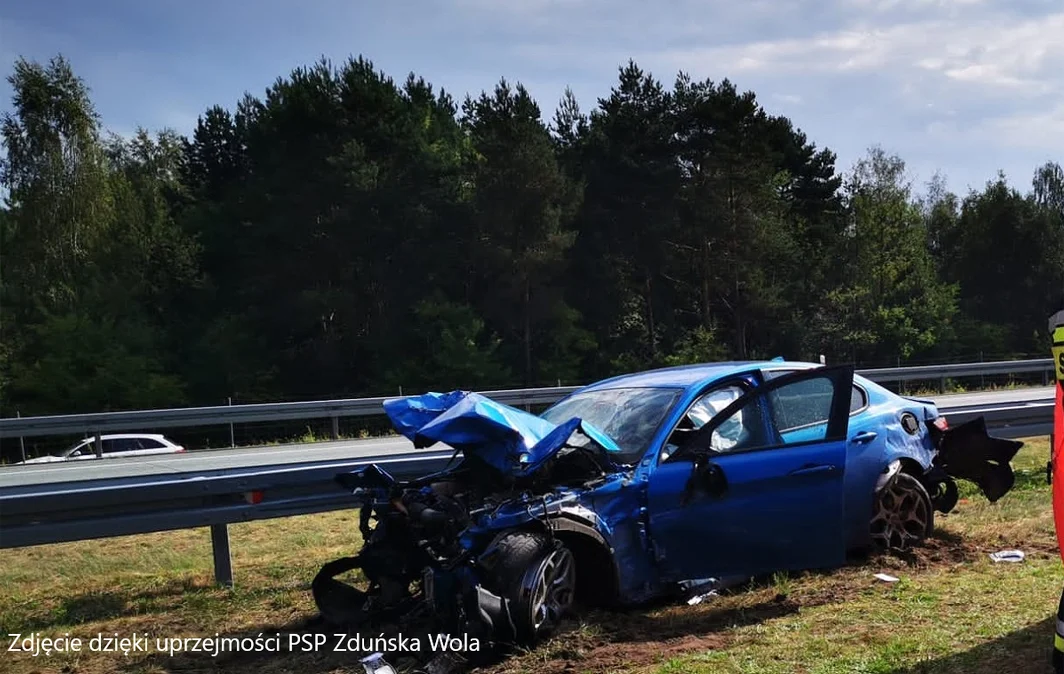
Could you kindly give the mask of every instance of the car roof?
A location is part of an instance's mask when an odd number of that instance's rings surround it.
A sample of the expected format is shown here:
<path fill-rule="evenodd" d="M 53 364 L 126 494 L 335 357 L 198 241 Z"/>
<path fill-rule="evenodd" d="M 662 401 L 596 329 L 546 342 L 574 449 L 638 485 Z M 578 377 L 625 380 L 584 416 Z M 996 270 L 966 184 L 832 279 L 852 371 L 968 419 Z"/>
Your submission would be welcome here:
<path fill-rule="evenodd" d="M 621 388 L 686 388 L 702 385 L 738 373 L 762 368 L 767 369 L 803 368 L 816 367 L 816 364 L 803 362 L 776 360 L 762 361 L 733 361 L 695 364 L 663 368 L 618 376 L 591 384 L 583 388 L 580 392 Z"/>
<path fill-rule="evenodd" d="M 158 434 L 101 434 L 101 440 L 116 439 L 143 438 L 149 438 L 159 440 L 166 440 L 165 436 Z M 81 442 L 94 440 L 94 436 L 83 438 Z"/>

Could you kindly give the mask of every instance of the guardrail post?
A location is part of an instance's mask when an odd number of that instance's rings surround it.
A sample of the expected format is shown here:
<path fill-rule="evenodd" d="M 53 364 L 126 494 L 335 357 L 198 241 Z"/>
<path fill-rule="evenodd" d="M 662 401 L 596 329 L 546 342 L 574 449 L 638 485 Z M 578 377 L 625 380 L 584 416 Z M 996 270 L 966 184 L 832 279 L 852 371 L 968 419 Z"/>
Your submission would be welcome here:
<path fill-rule="evenodd" d="M 21 459 L 24 463 L 27 459 L 25 451 L 24 442 L 24 436 L 20 436 L 20 443 Z M 19 418 L 21 417 L 20 413 L 17 409 L 16 413 L 16 417 Z"/>
<path fill-rule="evenodd" d="M 94 438 L 94 444 L 95 454 L 97 458 L 102 458 L 102 440 L 100 432 L 96 432 Z"/>
<path fill-rule="evenodd" d="M 941 377 L 939 381 L 939 392 L 940 394 L 944 394 L 946 389 L 946 379 L 945 377 Z"/>
<path fill-rule="evenodd" d="M 235 448 L 235 443 L 234 426 L 231 422 L 229 425 L 230 436 L 231 448 Z M 228 404 L 231 408 L 232 404 L 232 399 L 231 395 L 228 399 Z"/>
<path fill-rule="evenodd" d="M 332 433 L 332 437 L 334 440 L 339 439 L 339 420 L 338 416 L 331 416 Z"/>
<path fill-rule="evenodd" d="M 233 584 L 233 578 L 229 537 L 227 524 L 215 524 L 210 526 L 215 577 L 217 583 L 223 586 L 232 588 Z"/>

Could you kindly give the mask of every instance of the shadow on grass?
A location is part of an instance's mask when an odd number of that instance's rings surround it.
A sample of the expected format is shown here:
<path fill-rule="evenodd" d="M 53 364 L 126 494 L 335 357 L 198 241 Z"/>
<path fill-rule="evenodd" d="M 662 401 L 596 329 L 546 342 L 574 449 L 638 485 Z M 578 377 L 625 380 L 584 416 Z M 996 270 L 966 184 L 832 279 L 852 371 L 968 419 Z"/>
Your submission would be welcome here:
<path fill-rule="evenodd" d="M 773 598 L 743 607 L 723 608 L 708 603 L 692 607 L 667 601 L 655 602 L 636 609 L 616 611 L 600 610 L 585 612 L 580 619 L 565 622 L 556 637 L 530 653 L 499 654 L 479 663 L 478 670 L 498 674 L 517 672 L 534 674 L 570 670 L 593 673 L 616 671 L 655 664 L 672 656 L 701 650 L 727 648 L 734 628 L 758 624 L 794 614 L 802 608 L 845 601 L 846 588 L 832 588 L 826 592 L 803 593 L 798 601 L 779 592 Z M 129 674 L 150 671 L 191 673 L 219 671 L 261 674 L 298 671 L 313 674 L 337 671 L 358 671 L 358 653 L 334 650 L 334 630 L 323 630 L 312 622 L 299 622 L 220 635 L 240 639 L 281 634 L 278 649 L 255 652 L 153 654 L 124 668 Z M 1052 639 L 1053 622 L 1047 621 L 963 654 L 890 674 L 985 673 L 971 664 L 993 656 L 997 664 L 984 674 L 1027 671 L 1009 664 L 1027 661 L 1037 666 L 1046 663 L 1046 646 Z M 980 554 L 963 537 L 940 529 L 925 545 L 900 558 L 893 556 L 896 564 L 922 566 L 970 561 Z M 323 646 L 305 651 L 290 648 L 288 634 L 318 634 L 322 630 L 329 637 Z M 742 594 L 751 590 L 771 588 L 777 581 L 764 576 L 733 588 L 725 594 Z M 878 567 L 883 555 L 850 558 L 845 567 Z M 378 630 L 362 632 L 363 639 L 377 637 Z M 387 659 L 395 665 L 403 661 L 389 653 Z M 836 570 L 806 572 L 826 576 Z M 1034 674 L 1044 670 L 1029 669 Z"/>
<path fill-rule="evenodd" d="M 167 611 L 171 609 L 173 604 L 190 592 L 202 589 L 193 578 L 171 580 L 160 586 L 136 591 L 120 590 L 90 591 L 63 598 L 49 613 L 20 620 L 18 627 L 24 631 L 30 631 L 76 625 L 134 615 Z"/>
<path fill-rule="evenodd" d="M 871 550 L 850 551 L 844 564 L 838 567 L 805 570 L 793 573 L 767 574 L 754 577 L 727 590 L 728 594 L 740 593 L 779 586 L 779 578 L 824 577 L 834 576 L 841 571 L 868 569 L 870 572 L 901 567 L 924 568 L 970 563 L 982 558 L 984 553 L 968 538 L 948 530 L 937 529 L 922 544 L 903 552 L 894 551 L 889 553 Z"/>
<path fill-rule="evenodd" d="M 128 589 L 120 590 L 91 591 L 64 598 L 48 613 L 19 620 L 18 629 L 25 632 L 51 629 L 128 617 L 167 613 L 199 596 L 213 595 L 226 592 L 211 584 L 205 584 L 192 578 L 172 579 L 159 586 L 135 590 Z M 254 597 L 285 592 L 280 588 L 265 588 L 243 593 L 247 596 Z"/>
<path fill-rule="evenodd" d="M 1055 616 L 1051 616 L 1037 623 L 1013 632 L 965 651 L 889 672 L 895 674 L 1052 674 L 1051 660 L 1053 637 L 1055 630 Z"/>

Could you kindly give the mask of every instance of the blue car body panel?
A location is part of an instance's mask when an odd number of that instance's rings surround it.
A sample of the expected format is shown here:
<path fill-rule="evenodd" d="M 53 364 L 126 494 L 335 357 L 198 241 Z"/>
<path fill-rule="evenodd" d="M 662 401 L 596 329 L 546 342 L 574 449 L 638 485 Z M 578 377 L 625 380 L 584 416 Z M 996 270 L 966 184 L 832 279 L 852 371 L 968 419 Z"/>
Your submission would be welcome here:
<path fill-rule="evenodd" d="M 713 458 L 728 477 L 728 493 L 726 499 L 701 498 L 684 505 L 681 498 L 692 467 L 686 462 L 660 464 L 650 477 L 648 490 L 651 534 L 662 570 L 668 579 L 677 581 L 705 576 L 755 575 L 785 568 L 813 568 L 833 566 L 844 561 L 846 551 L 843 536 L 843 478 L 845 467 L 845 441 L 798 445 L 785 451 L 739 452 Z"/>
<path fill-rule="evenodd" d="M 499 531 L 562 514 L 594 528 L 611 551 L 621 601 L 638 602 L 658 594 L 664 585 L 687 579 L 759 573 L 782 568 L 812 568 L 838 565 L 849 547 L 866 542 L 875 484 L 891 461 L 906 460 L 930 469 L 934 455 L 925 422 L 938 415 L 933 405 L 901 397 L 859 376 L 851 377 L 867 402 L 845 419 L 845 437 L 823 440 L 826 424 L 807 426 L 786 432 L 787 448 L 722 454 L 712 457 L 729 478 L 726 498 L 701 497 L 687 503 L 685 493 L 694 471 L 690 462 L 662 460 L 668 438 L 694 402 L 718 387 L 734 383 L 747 390 L 760 390 L 769 383 L 768 371 L 802 371 L 819 366 L 777 361 L 708 364 L 664 369 L 613 378 L 584 387 L 566 398 L 608 389 L 671 388 L 679 392 L 641 456 L 623 465 L 616 461 L 620 448 L 606 433 L 577 417 L 557 424 L 473 393 L 458 391 L 387 400 L 383 407 L 398 431 L 422 448 L 441 441 L 468 456 L 475 456 L 507 476 L 518 478 L 531 475 L 571 443 L 578 432 L 591 440 L 615 471 L 591 486 L 558 488 L 545 495 L 517 497 L 481 517 L 463 535 L 463 546 L 481 546 Z M 915 435 L 902 427 L 901 416 L 909 411 L 922 422 Z M 876 433 L 872 440 L 852 441 L 860 433 Z"/>
<path fill-rule="evenodd" d="M 468 455 L 474 455 L 503 473 L 520 476 L 533 472 L 561 449 L 573 432 L 579 429 L 608 452 L 620 451 L 615 443 L 600 431 L 577 419 L 558 426 L 529 413 L 494 401 L 479 394 L 462 391 L 446 393 L 429 393 L 418 396 L 386 400 L 383 407 L 396 429 L 420 448 L 442 442 Z"/>

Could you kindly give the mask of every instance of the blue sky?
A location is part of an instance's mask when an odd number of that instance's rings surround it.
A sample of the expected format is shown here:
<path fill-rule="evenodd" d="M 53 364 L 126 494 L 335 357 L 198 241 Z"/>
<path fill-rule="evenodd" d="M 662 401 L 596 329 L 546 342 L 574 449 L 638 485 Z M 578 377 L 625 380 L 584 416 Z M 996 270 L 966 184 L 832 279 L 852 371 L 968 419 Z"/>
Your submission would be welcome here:
<path fill-rule="evenodd" d="M 502 76 L 526 84 L 549 118 L 568 84 L 586 110 L 615 83 L 618 66 L 630 57 L 669 84 L 680 69 L 699 79 L 731 79 L 741 88 L 754 90 L 770 113 L 787 115 L 817 143 L 838 152 L 840 169 L 847 169 L 874 143 L 904 157 L 918 186 L 940 170 L 956 192 L 980 186 L 1000 169 L 1025 192 L 1035 166 L 1047 160 L 1064 161 L 1064 4 L 1057 0 L 392 0 L 14 0 L 0 5 L 0 59 L 7 73 L 18 55 L 42 61 L 62 51 L 89 85 L 105 126 L 119 133 L 169 126 L 187 134 L 204 108 L 216 102 L 231 108 L 246 90 L 258 95 L 278 76 L 325 55 L 336 62 L 361 53 L 397 79 L 413 71 L 458 96 L 490 88 Z M 0 107 L 10 108 L 10 86 L 0 83 Z"/>

